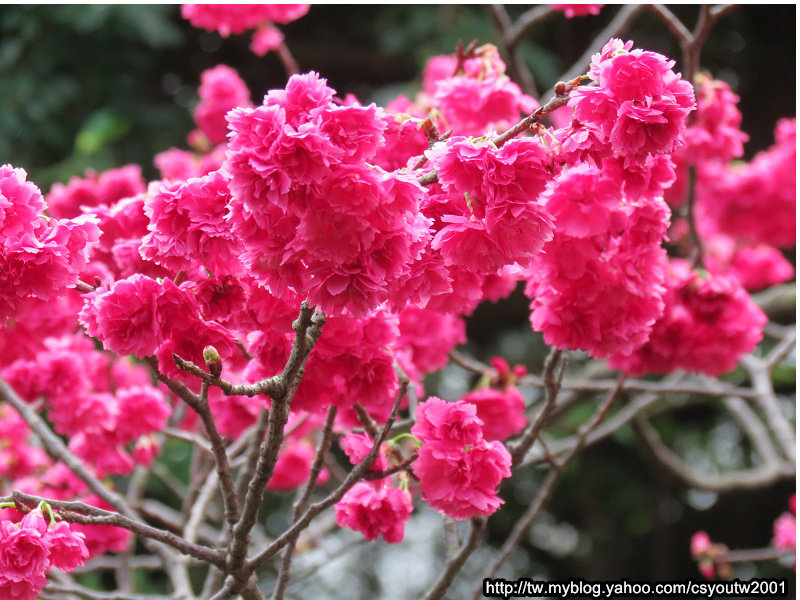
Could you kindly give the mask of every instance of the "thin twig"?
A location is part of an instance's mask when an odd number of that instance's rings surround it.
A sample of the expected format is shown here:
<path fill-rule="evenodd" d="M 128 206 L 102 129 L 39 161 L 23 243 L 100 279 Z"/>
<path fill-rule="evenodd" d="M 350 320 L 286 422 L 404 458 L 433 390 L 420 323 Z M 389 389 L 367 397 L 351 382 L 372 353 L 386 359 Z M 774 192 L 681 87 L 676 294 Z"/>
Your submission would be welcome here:
<path fill-rule="evenodd" d="M 608 393 L 591 418 L 581 429 L 578 435 L 578 440 L 564 459 L 550 468 L 546 477 L 536 497 L 524 514 L 516 523 L 511 533 L 484 574 L 484 578 L 493 578 L 501 566 L 519 544 L 532 525 L 538 518 L 554 491 L 566 465 L 570 461 L 585 447 L 588 436 L 604 418 L 613 402 L 622 388 L 624 377 L 620 376 L 616 387 Z M 477 598 L 481 592 L 478 588 L 473 597 Z"/>
<path fill-rule="evenodd" d="M 284 438 L 284 431 L 289 415 L 289 409 L 294 395 L 302 379 L 306 362 L 321 332 L 326 319 L 323 314 L 314 311 L 304 302 L 298 318 L 293 324 L 295 331 L 295 337 L 291 353 L 282 376 L 287 385 L 283 396 L 273 399 L 270 410 L 267 439 L 261 446 L 255 473 L 248 485 L 241 516 L 233 529 L 227 567 L 230 572 L 239 572 L 244 564 L 249 538 L 249 533 L 254 525 L 265 491 L 266 485 L 273 474 L 279 451 Z M 237 586 L 243 583 L 241 573 L 237 578 Z"/>
<path fill-rule="evenodd" d="M 265 549 L 247 561 L 248 567 L 254 569 L 258 568 L 271 558 L 284 547 L 295 533 L 304 529 L 314 517 L 340 500 L 345 493 L 368 472 L 378 454 L 381 445 L 385 442 L 394 423 L 401 400 L 405 396 L 409 381 L 406 375 L 399 372 L 400 380 L 400 388 L 391 412 L 379 436 L 373 440 L 373 445 L 369 453 L 350 472 L 341 484 L 326 498 L 309 506 L 302 517 Z"/>
<path fill-rule="evenodd" d="M 567 81 L 579 76 L 585 72 L 591 61 L 593 55 L 611 39 L 622 35 L 626 32 L 645 5 L 640 4 L 629 4 L 621 6 L 620 10 L 606 28 L 602 30 L 588 46 L 586 51 L 560 78 L 561 81 Z"/>
<path fill-rule="evenodd" d="M 0 499 L 0 502 L 5 501 L 18 502 L 28 507 L 36 506 L 43 501 L 59 512 L 59 516 L 65 521 L 91 525 L 110 525 L 127 529 L 138 536 L 154 540 L 169 545 L 184 554 L 215 565 L 222 565 L 222 558 L 220 553 L 206 547 L 191 543 L 170 532 L 155 528 L 117 513 L 108 511 L 77 501 L 60 501 L 27 494 L 14 489 L 11 496 Z"/>
<path fill-rule="evenodd" d="M 563 353 L 561 349 L 553 348 L 545 361 L 542 379 L 545 383 L 546 395 L 544 405 L 535 419 L 528 427 L 518 442 L 509 449 L 512 459 L 512 466 L 518 465 L 535 441 L 555 409 L 564 371 L 564 366 L 561 360 Z"/>
<path fill-rule="evenodd" d="M 485 531 L 488 519 L 484 516 L 476 516 L 471 519 L 471 523 L 470 534 L 468 538 L 462 545 L 457 555 L 451 557 L 434 585 L 425 596 L 425 600 L 438 600 L 443 597 L 458 573 L 463 567 L 469 557 L 479 546 Z"/>
<path fill-rule="evenodd" d="M 549 113 L 567 104 L 569 100 L 569 92 L 578 86 L 578 82 L 571 82 L 566 84 L 544 105 L 539 107 L 535 111 L 507 130 L 493 139 L 492 143 L 499 148 L 507 142 L 543 119 Z M 429 185 L 438 182 L 438 172 L 434 170 L 417 178 L 418 183 L 422 185 Z"/>
<path fill-rule="evenodd" d="M 697 473 L 663 443 L 658 433 L 644 416 L 639 415 L 634 421 L 634 428 L 646 445 L 654 458 L 670 472 L 688 485 L 694 488 L 718 492 L 723 492 L 735 489 L 754 489 L 771 484 L 781 479 L 795 476 L 795 471 L 790 465 L 773 467 L 767 465 L 757 468 L 725 473 L 720 475 L 702 474 Z"/>
<path fill-rule="evenodd" d="M 306 483 L 293 506 L 292 518 L 295 523 L 307 507 L 311 494 L 316 486 L 316 482 L 324 464 L 324 460 L 330 449 L 331 443 L 331 436 L 337 412 L 337 406 L 329 406 L 320 441 L 313 460 Z M 272 600 L 282 600 L 289 581 L 292 560 L 295 552 L 296 543 L 299 536 L 299 531 L 293 540 L 289 541 L 284 549 L 277 581 L 272 594 Z"/>

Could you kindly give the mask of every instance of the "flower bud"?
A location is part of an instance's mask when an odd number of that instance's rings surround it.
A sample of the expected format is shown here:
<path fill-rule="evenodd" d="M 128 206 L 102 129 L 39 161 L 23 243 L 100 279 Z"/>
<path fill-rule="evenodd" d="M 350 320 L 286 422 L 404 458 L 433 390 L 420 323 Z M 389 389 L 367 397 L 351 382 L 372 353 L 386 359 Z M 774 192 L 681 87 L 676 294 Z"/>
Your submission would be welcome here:
<path fill-rule="evenodd" d="M 216 348 L 212 346 L 206 346 L 203 350 L 203 357 L 207 367 L 211 375 L 216 378 L 220 377 L 222 370 L 222 360 Z"/>

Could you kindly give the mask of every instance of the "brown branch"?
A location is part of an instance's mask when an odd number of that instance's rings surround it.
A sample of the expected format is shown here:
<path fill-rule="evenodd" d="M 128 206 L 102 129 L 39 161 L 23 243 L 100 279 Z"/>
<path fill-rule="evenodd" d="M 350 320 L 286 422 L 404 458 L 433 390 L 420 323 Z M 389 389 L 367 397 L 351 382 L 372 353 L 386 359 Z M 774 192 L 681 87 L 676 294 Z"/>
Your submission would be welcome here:
<path fill-rule="evenodd" d="M 2 502 L 9 501 L 19 503 L 28 507 L 36 506 L 43 501 L 48 503 L 53 509 L 57 510 L 61 519 L 70 522 L 91 525 L 110 525 L 126 529 L 140 537 L 151 539 L 169 545 L 184 554 L 213 565 L 223 565 L 223 559 L 220 553 L 204 546 L 187 542 L 182 538 L 170 532 L 155 528 L 133 519 L 77 501 L 60 501 L 27 494 L 14 489 L 10 497 L 0 498 Z"/>
<path fill-rule="evenodd" d="M 458 573 L 463 567 L 470 555 L 477 549 L 480 544 L 485 532 L 488 520 L 486 516 L 476 516 L 471 519 L 471 523 L 470 534 L 468 538 L 462 545 L 457 555 L 450 558 L 441 574 L 432 588 L 425 596 L 425 600 L 438 600 L 443 597 Z"/>
<path fill-rule="evenodd" d="M 508 33 L 509 39 L 513 44 L 518 44 L 523 36 L 532 28 L 559 13 L 547 5 L 539 5 L 528 10 L 519 17 Z"/>
<path fill-rule="evenodd" d="M 310 496 L 316 486 L 316 482 L 324 464 L 324 460 L 330 449 L 332 431 L 337 411 L 337 406 L 329 406 L 320 441 L 305 485 L 293 506 L 292 518 L 295 523 L 307 507 Z M 294 555 L 297 541 L 300 534 L 299 532 L 287 544 L 284 550 L 277 582 L 273 590 L 272 600 L 281 600 L 284 596 L 289 580 L 292 560 Z"/>
<path fill-rule="evenodd" d="M 158 380 L 166 384 L 168 388 L 197 413 L 202 422 L 210 443 L 222 492 L 224 509 L 228 526 L 232 528 L 239 518 L 239 504 L 226 451 L 226 446 L 219 433 L 208 403 L 207 395 L 209 382 L 204 379 L 201 380 L 201 392 L 198 396 L 182 383 L 172 379 L 159 372 L 157 362 L 154 357 L 150 357 L 147 361 Z M 183 362 L 177 355 L 173 354 L 176 363 Z"/>
<path fill-rule="evenodd" d="M 282 42 L 276 51 L 277 54 L 285 70 L 287 78 L 291 77 L 293 75 L 300 73 L 300 69 L 299 65 L 287 46 L 285 42 Z"/>
<path fill-rule="evenodd" d="M 588 436 L 604 418 L 617 395 L 622 388 L 624 377 L 620 375 L 616 387 L 608 393 L 592 417 L 579 431 L 578 440 L 564 459 L 550 468 L 546 477 L 536 497 L 523 515 L 517 522 L 493 561 L 484 573 L 484 578 L 493 578 L 501 566 L 519 544 L 532 525 L 538 518 L 552 495 L 567 463 L 573 459 L 585 446 Z M 473 599 L 479 597 L 480 589 L 476 589 Z"/>
<path fill-rule="evenodd" d="M 645 444 L 654 458 L 671 473 L 686 484 L 694 488 L 718 492 L 722 492 L 737 489 L 753 489 L 771 484 L 781 479 L 795 476 L 795 470 L 790 465 L 774 467 L 767 466 L 726 473 L 721 475 L 699 474 L 692 469 L 676 454 L 666 446 L 655 429 L 644 416 L 638 415 L 634 421 L 634 429 Z"/>
<path fill-rule="evenodd" d="M 284 437 L 284 430 L 288 419 L 291 402 L 302 378 L 306 362 L 321 332 L 326 317 L 321 313 L 312 311 L 307 302 L 303 302 L 299 317 L 293 324 L 295 337 L 291 353 L 282 376 L 287 385 L 284 395 L 273 400 L 270 410 L 267 439 L 261 446 L 255 473 L 248 485 L 241 516 L 234 527 L 229 550 L 227 569 L 231 572 L 239 572 L 244 564 L 249 538 L 249 533 L 255 523 L 258 512 L 265 493 L 265 487 L 273 473 Z M 237 578 L 237 584 L 244 584 L 241 574 Z"/>
<path fill-rule="evenodd" d="M 356 483 L 364 477 L 371 467 L 378 454 L 380 447 L 386 440 L 396 418 L 401 400 L 405 396 L 409 381 L 403 372 L 399 372 L 400 388 L 390 415 L 379 436 L 373 440 L 373 445 L 370 451 L 359 464 L 354 467 L 337 489 L 324 499 L 310 506 L 299 519 L 293 525 L 266 548 L 255 556 L 247 561 L 248 568 L 257 569 L 269 560 L 286 545 L 293 535 L 307 526 L 310 521 L 320 513 L 340 500 L 343 495 Z"/>
<path fill-rule="evenodd" d="M 588 46 L 586 52 L 559 78 L 563 81 L 567 81 L 584 73 L 591 61 L 593 54 L 597 53 L 610 39 L 624 35 L 640 12 L 645 6 L 641 4 L 630 4 L 619 7 L 621 8 L 614 18 L 595 38 Z"/>
<path fill-rule="evenodd" d="M 502 4 L 491 4 L 485 6 L 485 11 L 493 22 L 500 36 L 500 42 L 505 54 L 510 79 L 518 84 L 524 93 L 534 97 L 538 96 L 533 75 L 518 51 L 518 44 L 521 39 L 520 37 L 513 37 L 512 31 L 514 27 L 506 10 Z M 552 11 L 547 7 L 545 15 Z"/>
<path fill-rule="evenodd" d="M 766 548 L 730 550 L 714 556 L 712 560 L 716 564 L 725 564 L 745 562 L 751 562 L 775 560 L 790 556 L 794 556 L 796 550 L 783 548 L 775 548 L 770 547 Z"/>
<path fill-rule="evenodd" d="M 783 411 L 774 390 L 770 371 L 767 364 L 751 355 L 742 358 L 740 363 L 748 373 L 757 394 L 756 403 L 760 410 L 764 415 L 773 434 L 779 443 L 783 453 L 792 463 L 796 457 L 796 442 L 795 429 Z"/>
<path fill-rule="evenodd" d="M 220 388 L 224 395 L 230 396 L 234 395 L 252 397 L 263 393 L 273 399 L 280 397 L 285 394 L 286 384 L 284 377 L 280 374 L 252 384 L 233 384 L 219 377 L 215 377 L 190 361 L 186 361 L 174 353 L 173 359 L 179 368 L 196 376 L 209 385 Z"/>
<path fill-rule="evenodd" d="M 555 409 L 564 371 L 564 365 L 561 360 L 563 351 L 554 347 L 546 359 L 542 378 L 545 386 L 545 402 L 535 420 L 531 423 L 518 442 L 509 449 L 512 459 L 512 466 L 517 466 L 534 443 Z"/>

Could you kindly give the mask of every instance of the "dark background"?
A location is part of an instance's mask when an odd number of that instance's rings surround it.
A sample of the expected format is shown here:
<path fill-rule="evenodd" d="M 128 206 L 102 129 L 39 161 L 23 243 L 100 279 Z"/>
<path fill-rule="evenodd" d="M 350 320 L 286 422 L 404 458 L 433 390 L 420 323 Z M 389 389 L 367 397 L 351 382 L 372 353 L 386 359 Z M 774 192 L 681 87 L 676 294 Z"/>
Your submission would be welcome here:
<path fill-rule="evenodd" d="M 185 148 L 200 72 L 223 62 L 238 69 L 257 103 L 268 89 L 285 85 L 285 72 L 274 54 L 260 59 L 248 52 L 249 36 L 225 38 L 193 28 L 180 17 L 179 6 L 5 6 L 0 7 L 0 163 L 23 167 L 43 190 L 91 167 L 99 171 L 131 162 L 143 165 L 146 177 L 154 178 L 153 155 L 172 146 Z M 545 568 L 551 580 L 579 577 L 590 579 L 673 580 L 699 576 L 688 550 L 691 534 L 700 529 L 734 549 L 768 546 L 775 518 L 784 510 L 795 483 L 785 482 L 763 490 L 699 497 L 651 462 L 631 431 L 623 430 L 613 438 L 590 449 L 571 465 L 550 506 L 549 518 L 578 530 L 581 542 L 566 557 L 546 548 L 546 543 L 524 545 L 528 560 Z M 352 92 L 363 102 L 384 102 L 400 92 L 412 97 L 419 86 L 419 73 L 429 55 L 452 52 L 458 41 L 498 42 L 490 20 L 481 6 L 412 6 L 319 5 L 298 21 L 282 28 L 289 47 L 304 71 L 317 70 L 341 96 Z M 775 120 L 795 115 L 795 5 L 746 5 L 727 17 L 714 28 L 702 55 L 701 67 L 728 81 L 741 98 L 743 128 L 752 138 L 746 146 L 747 158 L 772 143 Z M 596 17 L 574 18 L 555 17 L 532 30 L 521 49 L 543 97 L 619 9 L 609 5 Z M 472 354 L 484 359 L 499 351 L 537 371 L 545 351 L 527 323 L 527 302 L 517 294 L 501 305 L 481 307 L 469 322 Z M 689 448 L 725 453 L 718 439 L 725 429 L 712 399 L 702 399 L 657 422 L 668 442 L 680 437 Z M 527 492 L 542 477 L 531 469 L 526 487 L 511 481 L 501 492 L 508 505 L 491 520 L 489 543 L 500 544 L 529 500 Z M 626 35 L 638 47 L 658 51 L 681 61 L 677 43 L 658 18 L 645 11 Z M 767 562 L 749 575 L 791 577 L 790 569 Z M 691 30 L 695 23 L 697 6 L 671 6 Z M 780 390 L 791 399 L 794 395 L 794 368 Z M 512 17 L 528 7 L 509 6 Z M 508 347 L 521 348 L 515 358 Z M 524 568 L 514 576 L 531 575 Z"/>

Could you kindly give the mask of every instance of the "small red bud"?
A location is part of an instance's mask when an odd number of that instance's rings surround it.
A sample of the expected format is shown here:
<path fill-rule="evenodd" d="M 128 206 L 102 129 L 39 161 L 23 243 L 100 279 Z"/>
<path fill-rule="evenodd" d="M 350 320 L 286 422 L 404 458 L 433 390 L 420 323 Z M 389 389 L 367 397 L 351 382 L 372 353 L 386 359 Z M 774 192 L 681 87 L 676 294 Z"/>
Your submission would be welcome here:
<path fill-rule="evenodd" d="M 566 83 L 562 81 L 559 81 L 555 86 L 555 94 L 559 96 L 563 95 L 566 91 Z"/>

